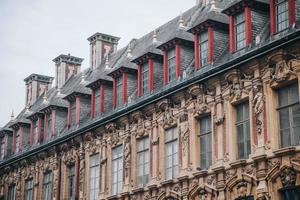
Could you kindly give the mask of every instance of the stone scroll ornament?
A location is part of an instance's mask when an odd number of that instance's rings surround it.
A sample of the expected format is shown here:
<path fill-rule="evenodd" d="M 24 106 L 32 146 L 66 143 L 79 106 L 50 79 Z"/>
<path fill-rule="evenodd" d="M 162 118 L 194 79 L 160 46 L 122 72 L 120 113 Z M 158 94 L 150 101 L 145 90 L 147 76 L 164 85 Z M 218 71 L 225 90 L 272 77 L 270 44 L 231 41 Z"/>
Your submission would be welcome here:
<path fill-rule="evenodd" d="M 260 85 L 254 85 L 253 88 L 254 95 L 253 100 L 253 106 L 255 117 L 256 130 L 258 134 L 261 134 L 262 132 L 263 119 L 264 103 L 264 99 L 262 91 L 262 86 Z"/>

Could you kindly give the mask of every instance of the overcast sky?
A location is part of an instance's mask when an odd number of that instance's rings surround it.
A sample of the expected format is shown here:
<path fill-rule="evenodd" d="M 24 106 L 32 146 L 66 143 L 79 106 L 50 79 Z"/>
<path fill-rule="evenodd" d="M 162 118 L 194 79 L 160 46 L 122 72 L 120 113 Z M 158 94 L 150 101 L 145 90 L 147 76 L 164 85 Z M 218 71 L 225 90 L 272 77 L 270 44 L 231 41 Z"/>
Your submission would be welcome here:
<path fill-rule="evenodd" d="M 0 104 L 0 127 L 5 125 L 9 121 L 12 110 L 14 110 L 15 116 L 25 107 L 25 85 L 23 79 L 32 73 L 54 76 L 55 69 L 52 59 L 61 54 L 70 54 L 75 56 L 84 58 L 83 68 L 88 67 L 89 61 L 89 45 L 86 39 L 94 33 L 99 32 L 110 34 L 121 37 L 118 47 L 123 47 L 133 38 L 138 38 L 152 31 L 157 27 L 175 17 L 184 11 L 195 5 L 196 0 L 131 0 L 127 1 L 123 0 L 0 0 L 0 89 L 1 93 Z"/>

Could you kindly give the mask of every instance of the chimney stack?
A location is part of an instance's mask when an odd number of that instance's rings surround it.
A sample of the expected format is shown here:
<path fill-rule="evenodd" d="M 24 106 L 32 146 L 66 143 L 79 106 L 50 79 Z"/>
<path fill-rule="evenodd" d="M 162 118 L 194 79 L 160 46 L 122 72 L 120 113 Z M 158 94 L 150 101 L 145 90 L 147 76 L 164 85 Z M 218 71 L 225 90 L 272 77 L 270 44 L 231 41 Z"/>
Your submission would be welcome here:
<path fill-rule="evenodd" d="M 107 55 L 108 55 L 115 52 L 117 49 L 118 42 L 120 39 L 121 38 L 117 37 L 101 33 L 96 33 L 87 39 L 90 43 L 90 67 L 93 69 L 97 68 L 101 63 L 105 61 Z"/>
<path fill-rule="evenodd" d="M 48 76 L 36 74 L 31 74 L 31 75 L 24 79 L 24 81 L 26 85 L 26 99 L 25 106 L 29 106 L 33 105 L 39 96 L 50 89 L 52 84 L 53 78 Z"/>
<path fill-rule="evenodd" d="M 56 87 L 57 89 L 61 89 L 65 83 L 73 74 L 76 75 L 80 73 L 80 70 L 81 64 L 84 59 L 72 56 L 70 54 L 66 55 L 61 54 L 52 61 L 55 62 L 56 72 L 55 80 L 56 82 Z"/>

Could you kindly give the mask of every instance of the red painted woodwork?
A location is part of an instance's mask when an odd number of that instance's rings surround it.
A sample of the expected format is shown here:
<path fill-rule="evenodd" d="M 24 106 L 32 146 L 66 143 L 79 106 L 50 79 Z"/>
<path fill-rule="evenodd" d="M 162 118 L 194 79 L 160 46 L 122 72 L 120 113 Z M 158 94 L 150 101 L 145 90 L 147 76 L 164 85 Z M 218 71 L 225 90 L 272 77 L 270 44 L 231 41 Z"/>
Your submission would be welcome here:
<path fill-rule="evenodd" d="M 33 144 L 33 133 L 34 123 L 31 119 L 30 132 L 30 146 L 34 145 Z"/>
<path fill-rule="evenodd" d="M 213 27 L 208 27 L 208 59 L 210 63 L 213 63 L 214 59 L 214 34 Z"/>
<path fill-rule="evenodd" d="M 245 34 L 246 44 L 247 46 L 251 44 L 252 40 L 252 28 L 251 13 L 251 8 L 248 6 L 246 6 L 245 9 Z"/>
<path fill-rule="evenodd" d="M 289 24 L 291 27 L 294 23 L 295 25 L 296 20 L 295 11 L 295 0 L 288 0 L 288 4 L 289 20 Z"/>
<path fill-rule="evenodd" d="M 154 88 L 153 77 L 153 60 L 154 59 L 150 58 L 148 60 L 148 65 L 149 69 L 148 71 L 149 75 L 148 82 L 148 88 L 150 92 L 152 92 Z"/>
<path fill-rule="evenodd" d="M 105 91 L 104 86 L 102 83 L 100 86 L 100 112 L 103 113 L 104 113 L 105 109 L 104 111 L 104 105 L 105 95 Z"/>
<path fill-rule="evenodd" d="M 23 127 L 20 127 L 20 131 L 19 140 L 19 150 L 22 151 L 23 147 Z"/>
<path fill-rule="evenodd" d="M 71 114 L 72 116 L 71 111 L 71 103 L 69 100 L 68 109 L 68 118 L 67 123 L 69 129 L 71 126 Z"/>
<path fill-rule="evenodd" d="M 17 130 L 13 129 L 13 153 L 16 153 L 16 131 Z"/>
<path fill-rule="evenodd" d="M 230 50 L 230 53 L 234 53 L 235 51 L 235 40 L 234 25 L 234 18 L 233 16 L 229 16 L 229 34 L 230 36 L 229 41 L 230 39 L 229 43 L 230 42 L 229 46 Z"/>
<path fill-rule="evenodd" d="M 176 72 L 175 75 L 176 73 L 176 78 L 178 78 L 179 77 L 181 73 L 180 69 L 181 65 L 181 46 L 178 44 L 176 44 L 175 49 L 175 68 Z"/>
<path fill-rule="evenodd" d="M 168 55 L 167 51 L 164 51 L 164 55 L 163 66 L 163 81 L 164 85 L 167 85 L 168 83 Z"/>
<path fill-rule="evenodd" d="M 137 94 L 140 98 L 141 94 L 141 88 L 142 84 L 141 79 L 141 65 L 138 65 L 137 78 Z"/>
<path fill-rule="evenodd" d="M 95 116 L 95 90 L 92 90 L 91 99 L 91 117 L 94 118 Z"/>
<path fill-rule="evenodd" d="M 47 136 L 48 132 L 47 134 L 48 126 L 48 118 L 46 113 L 45 112 L 44 121 L 44 140 L 48 139 Z"/>
<path fill-rule="evenodd" d="M 113 107 L 116 108 L 117 98 L 117 85 L 116 81 L 117 81 L 115 77 L 113 80 Z"/>
<path fill-rule="evenodd" d="M 51 128 L 51 135 L 54 136 L 56 135 L 56 131 L 55 127 L 56 123 L 56 110 L 52 110 L 52 114 L 51 115 L 52 118 L 51 123 L 52 121 Z"/>
<path fill-rule="evenodd" d="M 38 121 L 37 119 L 38 126 L 37 124 L 38 129 L 37 133 L 38 131 L 38 136 L 37 139 L 38 137 L 38 142 L 41 142 L 42 138 L 41 128 L 42 124 L 41 118 L 42 117 L 38 116 Z"/>
<path fill-rule="evenodd" d="M 128 74 L 124 73 L 122 75 L 122 83 L 123 89 L 122 87 L 123 93 L 122 91 L 123 98 L 122 96 L 123 102 L 124 103 L 128 102 L 127 101 L 127 75 Z"/>
<path fill-rule="evenodd" d="M 270 34 L 273 35 L 276 33 L 276 24 L 275 9 L 275 0 L 270 0 Z"/>
<path fill-rule="evenodd" d="M 200 52 L 199 45 L 199 36 L 200 35 L 196 34 L 194 36 L 194 50 L 195 64 L 195 68 L 196 70 L 200 69 L 200 57 L 199 50 Z"/>
<path fill-rule="evenodd" d="M 75 124 L 78 125 L 79 125 L 80 119 L 80 100 L 79 96 L 76 96 L 76 100 L 75 104 L 76 102 L 76 107 L 75 120 Z"/>

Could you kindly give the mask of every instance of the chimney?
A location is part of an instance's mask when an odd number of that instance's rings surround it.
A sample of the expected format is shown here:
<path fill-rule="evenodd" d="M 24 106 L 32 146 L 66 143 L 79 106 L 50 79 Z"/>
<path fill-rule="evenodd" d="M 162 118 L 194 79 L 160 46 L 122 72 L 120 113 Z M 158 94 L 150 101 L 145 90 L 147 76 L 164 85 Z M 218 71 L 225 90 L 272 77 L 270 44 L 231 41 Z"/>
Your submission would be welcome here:
<path fill-rule="evenodd" d="M 52 61 L 55 62 L 56 72 L 55 80 L 56 82 L 56 87 L 57 89 L 61 89 L 65 83 L 73 74 L 76 75 L 81 72 L 80 71 L 81 64 L 84 59 L 72 56 L 70 54 L 66 55 L 61 54 Z"/>
<path fill-rule="evenodd" d="M 97 68 L 105 59 L 107 55 L 112 53 L 116 51 L 117 49 L 118 42 L 120 39 L 121 38 L 117 37 L 101 33 L 96 33 L 87 39 L 90 43 L 90 67 L 93 69 Z"/>
<path fill-rule="evenodd" d="M 33 105 L 39 96 L 50 89 L 52 84 L 53 78 L 48 76 L 36 74 L 31 74 L 31 75 L 24 79 L 24 81 L 26 85 L 26 99 L 25 106 L 29 106 Z"/>

